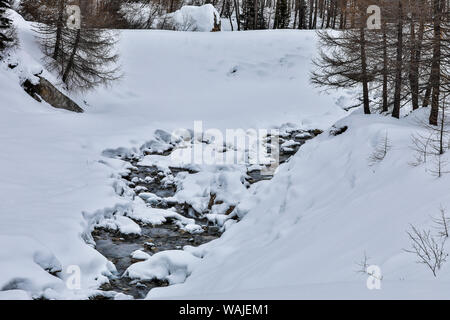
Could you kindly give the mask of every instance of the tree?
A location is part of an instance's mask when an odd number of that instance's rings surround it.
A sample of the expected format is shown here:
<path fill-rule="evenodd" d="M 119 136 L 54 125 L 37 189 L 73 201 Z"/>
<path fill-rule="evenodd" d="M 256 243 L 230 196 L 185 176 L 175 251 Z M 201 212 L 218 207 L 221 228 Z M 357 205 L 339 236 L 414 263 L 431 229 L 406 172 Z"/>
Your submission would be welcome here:
<path fill-rule="evenodd" d="M 59 69 L 63 81 L 69 88 L 81 90 L 87 90 L 99 85 L 107 85 L 120 77 L 119 70 L 116 64 L 118 56 L 114 51 L 116 40 L 116 36 L 111 32 L 98 29 L 82 29 L 76 30 L 70 30 L 68 37 L 65 41 L 67 44 L 61 54 Z M 66 64 L 62 63 L 66 60 Z"/>
<path fill-rule="evenodd" d="M 345 88 L 360 86 L 365 113 L 376 111 L 387 113 L 391 112 L 393 117 L 399 118 L 402 107 L 406 106 L 414 109 L 431 106 L 428 122 L 434 126 L 439 126 L 440 110 L 443 95 L 450 93 L 449 77 L 450 73 L 450 18 L 448 0 L 349 0 L 340 2 L 341 14 L 341 27 L 345 29 L 342 33 L 329 36 L 319 35 L 321 46 L 324 52 L 316 65 L 323 70 L 313 73 L 313 82 L 326 87 Z M 381 28 L 369 31 L 364 24 L 367 20 L 364 14 L 368 4 L 380 5 L 382 15 Z M 322 1 L 309 0 L 310 11 L 309 26 L 314 27 L 314 11 L 311 6 L 319 5 L 319 17 L 324 20 L 327 10 L 332 10 L 333 6 L 324 6 Z"/>
<path fill-rule="evenodd" d="M 67 5 L 67 0 L 52 0 L 47 5 L 45 10 L 39 16 L 39 20 L 45 22 L 38 26 L 39 37 L 43 51 L 46 55 L 46 65 L 52 71 L 56 72 L 67 88 L 74 90 L 88 90 L 99 85 L 106 85 L 120 77 L 119 70 L 116 64 L 118 56 L 115 52 L 116 36 L 114 32 L 94 27 L 97 20 L 97 13 L 80 6 L 82 15 L 80 29 L 71 29 L 64 23 L 68 20 Z"/>
<path fill-rule="evenodd" d="M 287 0 L 277 0 L 276 5 L 274 24 L 273 28 L 276 29 L 284 29 L 288 27 L 289 26 L 290 18 L 290 12 L 288 2 Z"/>
<path fill-rule="evenodd" d="M 449 238 L 450 219 L 446 214 L 446 209 L 441 205 L 440 209 L 440 213 L 439 217 L 435 218 L 432 218 L 438 232 L 441 237 Z"/>
<path fill-rule="evenodd" d="M 427 163 L 427 159 L 432 155 L 433 164 L 432 162 L 433 167 L 428 170 L 437 177 L 441 177 L 445 173 L 449 173 L 444 169 L 447 162 L 444 157 L 450 146 L 450 134 L 449 125 L 450 123 L 447 118 L 448 114 L 448 100 L 447 102 L 448 93 L 445 93 L 441 98 L 438 117 L 438 125 L 433 125 L 423 121 L 419 124 L 425 130 L 426 134 L 417 133 L 412 136 L 413 148 L 417 155 L 416 160 L 412 165 L 419 165 L 423 163 Z"/>
<path fill-rule="evenodd" d="M 375 63 L 377 59 L 372 59 L 368 56 L 370 53 L 369 49 L 372 45 L 370 41 L 374 37 L 366 35 L 370 32 L 366 28 L 366 20 L 367 16 L 366 11 L 367 6 L 361 2 L 358 11 L 354 29 L 348 29 L 338 33 L 323 31 L 318 32 L 321 50 L 319 59 L 314 60 L 313 63 L 317 68 L 312 73 L 311 80 L 313 84 L 330 88 L 347 88 L 360 86 L 362 89 L 362 103 L 365 114 L 370 114 L 369 83 L 375 80 L 378 70 Z"/>
<path fill-rule="evenodd" d="M 264 6 L 264 1 L 260 0 L 243 0 L 243 11 L 242 15 L 244 28 L 246 30 L 250 30 L 265 29 Z"/>
<path fill-rule="evenodd" d="M 6 11 L 9 7 L 10 9 L 9 2 L 5 0 L 0 0 L 0 51 L 2 51 L 8 46 L 13 43 L 14 38 L 13 35 L 13 31 L 12 22 L 7 16 L 7 15 Z"/>
<path fill-rule="evenodd" d="M 45 6 L 35 7 L 35 4 L 29 1 L 24 1 L 22 4 L 21 10 L 23 14 L 30 17 L 35 21 L 40 22 L 36 26 L 36 30 L 38 33 L 41 47 L 45 55 L 52 58 L 54 60 L 58 59 L 62 49 L 62 41 L 65 33 L 67 33 L 67 29 L 65 25 L 67 18 L 66 8 L 67 4 L 67 0 L 48 0 Z"/>
<path fill-rule="evenodd" d="M 397 6 L 397 37 L 396 52 L 395 75 L 395 80 L 394 105 L 392 113 L 392 117 L 399 118 L 400 116 L 401 98 L 402 82 L 403 60 L 403 30 L 404 26 L 403 19 L 403 0 L 397 0 L 398 5 Z"/>
<path fill-rule="evenodd" d="M 418 257 L 417 263 L 424 264 L 430 269 L 435 277 L 437 276 L 437 273 L 446 261 L 448 255 L 445 251 L 444 247 L 447 237 L 437 237 L 431 234 L 430 230 L 418 230 L 415 226 L 411 225 L 411 230 L 406 232 L 411 242 L 411 249 L 406 249 L 403 251 L 414 254 Z"/>
<path fill-rule="evenodd" d="M 388 135 L 387 130 L 385 136 L 381 141 L 378 142 L 374 148 L 374 149 L 369 158 L 369 165 L 374 165 L 384 160 L 384 159 L 391 148 L 391 143 L 388 137 Z"/>
<path fill-rule="evenodd" d="M 430 81 L 432 101 L 431 104 L 431 109 L 429 121 L 431 125 L 438 125 L 439 101 L 440 91 L 441 69 L 441 41 L 442 33 L 441 35 L 442 25 L 442 14 L 444 6 L 444 0 L 433 0 L 433 55 L 432 60 Z"/>

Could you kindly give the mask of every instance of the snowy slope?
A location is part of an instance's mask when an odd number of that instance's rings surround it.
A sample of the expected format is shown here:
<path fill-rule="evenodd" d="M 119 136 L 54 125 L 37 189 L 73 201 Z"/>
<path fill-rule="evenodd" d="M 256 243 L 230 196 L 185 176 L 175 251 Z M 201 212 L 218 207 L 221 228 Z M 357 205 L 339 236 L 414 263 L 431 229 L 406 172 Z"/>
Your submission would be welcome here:
<path fill-rule="evenodd" d="M 185 283 L 151 291 L 147 298 L 194 297 L 201 299 L 239 298 L 334 299 L 350 298 L 355 299 L 447 298 L 450 287 L 450 264 L 445 264 L 435 279 L 427 266 L 416 263 L 417 257 L 402 250 L 411 248 L 406 232 L 411 224 L 434 231 L 430 217 L 438 217 L 440 205 L 448 208 L 450 201 L 448 175 L 438 179 L 430 174 L 426 165 L 415 167 L 408 165 L 414 158 L 413 151 L 407 147 L 411 144 L 411 134 L 417 131 L 417 121 L 426 119 L 427 113 L 421 110 L 400 121 L 376 115 L 370 116 L 354 114 L 338 122 L 337 127 L 348 126 L 348 131 L 335 137 L 327 132 L 307 143 L 291 161 L 282 167 L 272 181 L 260 187 L 251 202 L 250 209 L 244 219 L 226 232 L 223 237 L 192 252 L 204 256 L 202 263 L 198 264 Z M 369 264 L 379 266 L 382 273 L 381 290 L 369 290 L 366 285 L 368 276 L 357 272 L 366 253 Z M 392 148 L 382 162 L 369 167 L 369 158 L 377 144 L 384 139 L 387 131 Z"/>
<path fill-rule="evenodd" d="M 74 98 L 86 109 L 86 114 L 75 114 L 40 104 L 24 94 L 19 84 L 19 78 L 35 72 L 41 68 L 38 48 L 31 27 L 16 16 L 21 42 L 16 56 L 20 66 L 14 71 L 9 71 L 3 63 L 0 67 L 0 97 L 2 113 L 0 120 L 0 225 L 0 298 L 28 298 L 42 296 L 49 298 L 84 298 L 95 290 L 112 268 L 103 257 L 84 241 L 89 221 L 127 203 L 115 193 L 116 174 L 123 169 L 123 163 L 102 157 L 102 151 L 108 148 L 137 147 L 152 138 L 154 130 L 161 128 L 169 131 L 177 126 L 192 127 L 194 120 L 204 120 L 205 127 L 231 128 L 262 127 L 290 122 L 312 128 L 327 127 L 345 114 L 335 103 L 341 95 L 319 95 L 308 83 L 309 60 L 314 51 L 315 38 L 312 33 L 291 31 L 227 33 L 222 34 L 145 31 L 123 31 L 120 45 L 124 78 L 112 87 Z M 64 282 L 70 275 L 67 268 L 72 265 L 79 265 L 82 271 L 81 290 L 68 290 Z M 58 277 L 51 275 L 59 270 Z"/>
<path fill-rule="evenodd" d="M 204 128 L 262 128 L 291 122 L 304 127 L 326 129 L 338 120 L 337 127 L 347 125 L 349 130 L 338 136 L 330 135 L 328 131 L 303 146 L 298 154 L 280 168 L 272 181 L 259 183 L 254 195 L 245 199 L 237 209 L 244 218 L 225 232 L 222 238 L 196 249 L 189 248 L 175 257 L 163 253 L 148 261 L 151 266 L 176 260 L 176 267 L 189 269 L 190 275 L 184 283 L 150 291 L 149 298 L 447 298 L 450 287 L 449 265 L 445 263 L 436 280 L 425 266 L 417 264 L 414 256 L 402 251 L 410 245 L 405 233 L 410 223 L 431 229 L 431 216 L 438 216 L 440 205 L 449 208 L 448 176 L 438 179 L 426 172 L 427 166 L 412 167 L 407 164 L 413 160 L 410 135 L 418 130 L 416 120 L 427 116 L 421 110 L 400 121 L 380 116 L 347 115 L 338 107 L 348 96 L 347 92 L 321 96 L 308 82 L 310 59 L 316 50 L 314 33 L 295 31 L 267 31 L 232 33 L 192 33 L 157 31 L 122 31 L 120 45 L 124 78 L 112 87 L 76 97 L 86 110 L 86 114 L 73 114 L 38 103 L 24 94 L 18 83 L 20 77 L 41 68 L 38 51 L 32 32 L 25 22 L 20 24 L 21 48 L 18 52 L 19 68 L 14 72 L 1 65 L 0 176 L 0 298 L 29 298 L 43 295 L 48 298 L 85 298 L 93 292 L 112 268 L 103 257 L 83 240 L 91 222 L 114 209 L 122 209 L 129 204 L 115 193 L 117 173 L 125 168 L 122 162 L 102 157 L 102 151 L 108 148 L 136 147 L 153 138 L 154 129 L 170 130 L 180 126 L 191 128 L 194 120 L 204 120 Z M 367 276 L 356 272 L 365 253 L 370 258 L 368 263 L 378 265 L 383 275 L 381 290 L 367 290 Z M 387 132 L 393 146 L 383 161 L 370 167 L 368 157 Z M 66 289 L 67 267 L 78 264 L 82 271 L 82 290 Z M 50 275 L 60 269 L 59 278 Z"/>

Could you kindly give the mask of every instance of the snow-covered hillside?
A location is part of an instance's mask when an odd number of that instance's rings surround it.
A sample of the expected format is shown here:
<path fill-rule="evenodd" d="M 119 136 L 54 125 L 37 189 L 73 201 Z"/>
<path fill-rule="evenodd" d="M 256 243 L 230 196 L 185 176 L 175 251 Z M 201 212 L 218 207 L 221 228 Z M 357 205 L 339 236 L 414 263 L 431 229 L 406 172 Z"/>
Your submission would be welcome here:
<path fill-rule="evenodd" d="M 413 167 L 408 164 L 414 161 L 414 153 L 408 147 L 411 143 L 411 134 L 416 131 L 418 121 L 427 117 L 426 112 L 418 112 L 400 121 L 382 116 L 367 116 L 356 113 L 336 123 L 336 127 L 349 127 L 345 133 L 335 136 L 327 132 L 307 143 L 289 163 L 281 167 L 273 180 L 260 186 L 255 195 L 242 206 L 249 211 L 243 220 L 234 226 L 219 239 L 193 251 L 194 255 L 204 256 L 185 283 L 151 291 L 147 298 L 187 297 L 224 299 L 228 297 L 248 299 L 359 299 L 447 298 L 450 286 L 449 265 L 444 265 L 436 279 L 426 265 L 416 264 L 417 256 L 403 251 L 412 245 L 406 233 L 411 224 L 433 230 L 431 217 L 439 217 L 440 206 L 448 206 L 450 199 L 448 192 L 449 177 L 439 179 L 426 172 L 426 166 Z M 381 270 L 381 290 L 369 290 L 366 284 L 369 275 L 358 273 L 366 255 L 368 265 L 377 265 Z M 370 156 L 388 132 L 391 149 L 383 161 L 370 166 Z"/>
<path fill-rule="evenodd" d="M 415 257 L 403 251 L 409 244 L 405 232 L 411 223 L 426 227 L 430 222 L 430 215 L 438 215 L 440 205 L 449 205 L 448 177 L 437 179 L 426 172 L 423 166 L 411 167 L 410 135 L 416 130 L 415 117 L 424 117 L 420 112 L 400 121 L 378 116 L 349 115 L 340 108 L 351 95 L 345 91 L 322 95 L 309 84 L 310 60 L 317 50 L 314 32 L 288 30 L 276 31 L 201 33 L 139 30 L 121 32 L 120 51 L 124 77 L 112 87 L 73 97 L 87 112 L 79 114 L 58 110 L 37 102 L 25 94 L 19 83 L 19 78 L 41 69 L 39 51 L 29 24 L 15 17 L 21 42 L 16 56 L 20 66 L 12 71 L 4 64 L 0 65 L 1 104 L 0 135 L 0 298 L 86 298 L 94 292 L 114 268 L 102 255 L 86 243 L 86 232 L 92 219 L 127 205 L 127 201 L 116 193 L 117 175 L 125 169 L 125 162 L 101 156 L 104 149 L 137 148 L 153 138 L 155 129 L 192 128 L 195 120 L 202 120 L 205 128 L 265 128 L 291 123 L 305 129 L 324 129 L 324 133 L 302 147 L 299 153 L 279 169 L 273 180 L 259 183 L 254 194 L 244 199 L 239 208 L 245 218 L 225 232 L 221 238 L 197 249 L 188 249 L 177 257 L 178 266 L 193 271 L 184 283 L 152 290 L 147 298 L 391 298 L 444 297 L 450 285 L 447 264 L 435 279 L 426 267 L 415 263 Z M 355 272 L 365 253 L 383 271 L 382 290 L 367 290 L 366 276 Z M 367 159 L 387 130 L 393 146 L 384 161 L 370 167 Z M 74 265 L 81 267 L 81 290 L 70 290 L 65 283 L 71 274 L 67 268 Z M 338 120 L 337 127 L 348 126 L 348 130 L 339 136 L 330 135 L 328 129 Z"/>

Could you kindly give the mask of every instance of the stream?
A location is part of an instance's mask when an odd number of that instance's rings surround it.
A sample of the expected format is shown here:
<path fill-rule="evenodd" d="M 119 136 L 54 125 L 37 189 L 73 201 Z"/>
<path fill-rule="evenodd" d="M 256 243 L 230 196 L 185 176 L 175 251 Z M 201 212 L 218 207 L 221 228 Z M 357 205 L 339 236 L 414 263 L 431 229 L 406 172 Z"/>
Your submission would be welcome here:
<path fill-rule="evenodd" d="M 170 209 L 187 218 L 194 219 L 196 224 L 202 227 L 203 232 L 190 233 L 182 229 L 171 219 L 160 225 L 147 224 L 134 220 L 141 227 L 141 235 L 125 235 L 116 230 L 111 230 L 101 227 L 96 227 L 92 233 L 95 244 L 95 249 L 115 265 L 117 272 L 110 278 L 108 283 L 101 286 L 99 291 L 106 293 L 93 296 L 91 299 L 111 299 L 111 292 L 122 293 L 137 299 L 144 299 L 152 288 L 168 286 L 168 282 L 155 279 L 151 280 L 141 280 L 131 279 L 123 275 L 129 266 L 137 262 L 143 261 L 132 257 L 133 252 L 140 250 L 150 255 L 167 250 L 181 250 L 187 245 L 196 247 L 221 237 L 221 228 L 207 220 L 204 214 L 207 212 L 196 212 L 189 204 L 174 202 L 172 197 L 177 193 L 177 185 L 166 180 L 167 176 L 175 176 L 182 172 L 189 175 L 197 173 L 196 171 L 180 168 L 170 168 L 164 171 L 155 166 L 142 166 L 138 164 L 140 159 L 149 153 L 143 154 L 133 158 L 121 157 L 121 159 L 130 163 L 132 167 L 128 174 L 121 176 L 129 188 L 133 189 L 137 196 L 143 192 L 149 192 L 154 194 L 158 197 L 153 201 L 147 202 L 150 207 L 162 209 Z M 280 165 L 290 159 L 306 141 L 321 133 L 320 130 L 293 130 L 278 137 L 280 146 L 279 155 Z M 272 176 L 263 175 L 260 170 L 252 168 L 247 174 L 246 181 L 248 185 L 271 179 Z M 212 194 L 208 206 L 208 210 L 215 204 L 220 204 Z M 157 155 L 168 156 L 174 150 L 167 150 Z M 231 206 L 226 214 L 230 214 L 235 208 Z M 232 218 L 237 220 L 237 216 Z"/>

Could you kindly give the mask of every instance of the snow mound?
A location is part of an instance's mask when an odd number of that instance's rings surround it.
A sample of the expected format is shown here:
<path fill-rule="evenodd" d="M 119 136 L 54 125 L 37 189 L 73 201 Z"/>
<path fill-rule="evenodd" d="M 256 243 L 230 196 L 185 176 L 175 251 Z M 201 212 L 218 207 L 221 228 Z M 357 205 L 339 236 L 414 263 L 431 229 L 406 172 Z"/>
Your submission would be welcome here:
<path fill-rule="evenodd" d="M 140 260 L 148 260 L 151 256 L 147 253 L 141 250 L 136 250 L 130 254 L 133 259 Z"/>
<path fill-rule="evenodd" d="M 184 6 L 180 9 L 173 13 L 168 15 L 171 21 L 174 30 L 181 31 L 187 31 L 210 32 L 217 28 L 218 23 L 220 25 L 220 16 L 219 14 L 212 4 L 206 4 L 202 6 Z M 219 26 L 219 30 L 214 31 L 221 31 Z"/>
<path fill-rule="evenodd" d="M 125 271 L 124 276 L 128 276 L 132 279 L 149 280 L 155 279 L 168 281 L 171 284 L 176 284 L 184 282 L 186 278 L 190 275 L 194 266 L 198 263 L 200 259 L 185 251 L 177 250 L 170 250 L 157 253 L 145 261 L 136 263 L 132 265 Z"/>
<path fill-rule="evenodd" d="M 129 218 L 125 216 L 115 215 L 113 218 L 105 219 L 100 222 L 96 227 L 102 227 L 109 230 L 117 231 L 125 235 L 141 235 L 141 229 L 138 224 Z"/>
<path fill-rule="evenodd" d="M 264 299 L 269 297 L 281 299 L 330 298 L 339 299 L 446 298 L 450 287 L 450 263 L 443 265 L 436 279 L 425 265 L 416 263 L 418 257 L 405 251 L 411 244 L 406 233 L 411 224 L 433 230 L 431 216 L 439 215 L 440 206 L 450 207 L 449 188 L 450 174 L 438 179 L 429 173 L 432 163 L 415 166 L 409 165 L 416 155 L 411 148 L 411 135 L 418 132 L 427 136 L 416 123 L 427 120 L 427 110 L 418 110 L 406 118 L 399 120 L 378 115 L 367 116 L 356 112 L 336 123 L 335 128 L 349 128 L 344 132 L 335 136 L 330 129 L 307 143 L 289 162 L 281 166 L 272 181 L 260 184 L 238 208 L 243 219 L 225 232 L 222 237 L 193 251 L 201 254 L 203 260 L 194 266 L 191 276 L 182 284 L 150 291 L 148 298 L 188 297 L 202 299 L 221 299 L 228 297 L 243 299 Z M 371 290 L 367 287 L 368 275 L 357 271 L 366 254 L 368 258 L 366 264 L 379 266 L 381 273 L 381 290 Z M 387 133 L 392 147 L 383 160 L 371 167 L 370 157 L 378 143 Z M 448 242 L 445 247 L 447 253 L 450 248 Z"/>
<path fill-rule="evenodd" d="M 164 223 L 170 219 L 175 220 L 184 226 L 195 224 L 195 220 L 187 218 L 181 215 L 174 211 L 167 209 L 160 209 L 156 208 L 148 207 L 142 199 L 136 198 L 133 203 L 133 210 L 126 214 L 131 218 L 137 221 L 147 224 L 156 225 L 160 225 Z"/>

